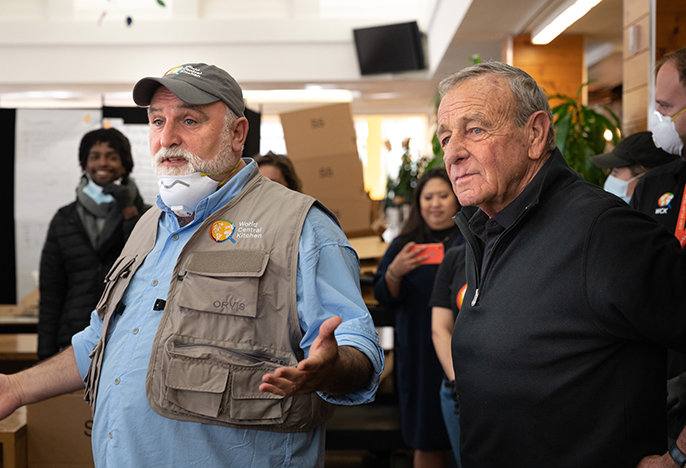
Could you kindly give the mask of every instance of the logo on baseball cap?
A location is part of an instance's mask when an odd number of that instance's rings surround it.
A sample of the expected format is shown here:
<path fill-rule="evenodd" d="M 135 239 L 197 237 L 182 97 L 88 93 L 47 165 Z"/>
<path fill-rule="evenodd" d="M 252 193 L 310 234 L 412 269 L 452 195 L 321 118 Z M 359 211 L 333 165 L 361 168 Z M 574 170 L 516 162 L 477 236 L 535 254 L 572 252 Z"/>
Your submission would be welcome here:
<path fill-rule="evenodd" d="M 148 106 L 155 92 L 160 86 L 164 86 L 178 98 L 189 104 L 207 104 L 218 101 L 222 101 L 239 117 L 244 117 L 245 106 L 241 89 L 237 82 L 225 71 L 215 66 L 202 63 L 192 63 L 175 67 L 169 70 L 161 77 L 147 77 L 138 81 L 133 90 L 133 98 L 135 103 L 141 106 Z"/>

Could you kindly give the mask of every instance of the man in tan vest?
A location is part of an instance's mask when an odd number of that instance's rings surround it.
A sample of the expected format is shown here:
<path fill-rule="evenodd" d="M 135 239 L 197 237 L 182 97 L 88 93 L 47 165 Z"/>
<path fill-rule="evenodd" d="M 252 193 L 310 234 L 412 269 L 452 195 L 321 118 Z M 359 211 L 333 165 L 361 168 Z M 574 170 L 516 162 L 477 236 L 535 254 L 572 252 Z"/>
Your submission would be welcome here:
<path fill-rule="evenodd" d="M 248 128 L 240 86 L 225 71 L 211 65 L 196 63 L 175 67 L 161 77 L 143 78 L 134 89 L 134 101 L 149 108 L 151 161 L 159 179 L 160 195 L 155 206 L 139 221 L 121 255 L 106 277 L 105 291 L 91 318 L 90 326 L 73 336 L 70 348 L 34 368 L 10 376 L 0 375 L 0 418 L 20 406 L 83 388 L 94 413 L 92 442 L 97 467 L 147 466 L 181 467 L 196 466 L 210 467 L 323 466 L 325 420 L 332 415 L 332 404 L 358 404 L 372 401 L 384 361 L 373 323 L 359 293 L 359 262 L 332 214 L 312 198 L 287 189 L 262 176 L 253 160 L 240 158 Z"/>

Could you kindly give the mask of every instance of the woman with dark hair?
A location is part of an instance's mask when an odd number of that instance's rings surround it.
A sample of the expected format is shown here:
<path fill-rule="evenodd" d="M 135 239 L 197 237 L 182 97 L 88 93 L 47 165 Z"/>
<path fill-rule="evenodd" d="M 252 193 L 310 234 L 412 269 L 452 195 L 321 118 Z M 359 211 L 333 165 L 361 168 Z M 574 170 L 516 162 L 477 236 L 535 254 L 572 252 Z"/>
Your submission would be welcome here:
<path fill-rule="evenodd" d="M 301 182 L 296 173 L 293 164 L 287 156 L 274 153 L 270 151 L 266 155 L 260 156 L 256 156 L 255 160 L 258 165 L 260 173 L 271 180 L 281 184 L 297 192 L 301 192 Z"/>
<path fill-rule="evenodd" d="M 401 425 L 404 442 L 414 450 L 414 467 L 444 467 L 446 463 L 445 453 L 451 446 L 444 422 L 438 397 L 443 377 L 443 372 L 432 342 L 431 311 L 428 305 L 438 265 L 420 263 L 428 257 L 424 252 L 426 243 L 442 243 L 445 249 L 464 243 L 464 239 L 452 219 L 460 207 L 445 170 L 441 168 L 427 170 L 420 178 L 415 189 L 410 215 L 399 236 L 392 242 L 380 263 L 374 278 L 374 295 L 381 305 L 395 312 L 396 333 L 395 354 L 397 389 L 400 403 Z"/>

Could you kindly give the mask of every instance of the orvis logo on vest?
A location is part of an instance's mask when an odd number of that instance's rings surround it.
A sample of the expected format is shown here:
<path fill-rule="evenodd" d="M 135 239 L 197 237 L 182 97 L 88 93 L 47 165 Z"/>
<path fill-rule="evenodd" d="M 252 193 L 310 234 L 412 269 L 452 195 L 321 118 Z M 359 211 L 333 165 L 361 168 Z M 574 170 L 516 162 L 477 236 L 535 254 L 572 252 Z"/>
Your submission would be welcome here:
<path fill-rule="evenodd" d="M 212 303 L 215 308 L 227 309 L 239 311 L 245 310 L 245 304 L 236 300 L 233 301 L 229 299 L 225 300 L 217 300 Z"/>
<path fill-rule="evenodd" d="M 655 209 L 655 215 L 667 214 L 668 210 L 672 208 L 671 206 L 671 202 L 674 198 L 674 194 L 670 192 L 666 192 L 658 198 L 658 208 Z"/>

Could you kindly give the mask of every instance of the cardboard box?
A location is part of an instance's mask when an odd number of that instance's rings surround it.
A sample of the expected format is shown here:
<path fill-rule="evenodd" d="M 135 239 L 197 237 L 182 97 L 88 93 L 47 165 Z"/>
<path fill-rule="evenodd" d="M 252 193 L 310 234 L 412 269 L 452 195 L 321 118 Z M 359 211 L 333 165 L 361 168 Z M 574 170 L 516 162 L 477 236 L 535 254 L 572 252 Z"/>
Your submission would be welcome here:
<path fill-rule="evenodd" d="M 288 155 L 292 160 L 330 156 L 340 154 L 357 154 L 356 136 L 351 108 L 348 103 L 340 103 L 284 113 L 280 114 Z"/>
<path fill-rule="evenodd" d="M 341 154 L 333 156 L 324 156 L 315 158 L 297 159 L 292 160 L 295 169 L 303 184 L 302 191 L 310 195 L 337 192 L 345 196 L 355 195 L 366 196 L 364 189 L 363 169 L 356 152 L 352 154 Z"/>
<path fill-rule="evenodd" d="M 28 467 L 29 468 L 93 468 L 94 464 L 92 455 L 91 440 L 92 416 L 90 407 L 83 399 L 83 391 L 63 395 L 27 406 Z"/>
<path fill-rule="evenodd" d="M 344 231 L 348 237 L 356 237 L 359 235 L 368 235 L 372 232 L 370 226 L 371 200 L 366 196 L 342 196 L 325 194 L 316 197 L 322 204 L 335 214 Z"/>
<path fill-rule="evenodd" d="M 316 198 L 320 201 L 336 215 L 344 231 L 348 236 L 372 234 L 371 225 L 371 215 L 372 203 L 364 189 L 363 167 L 357 152 L 356 138 L 351 109 L 348 103 L 324 106 L 280 114 L 288 154 L 303 185 L 303 192 Z"/>

